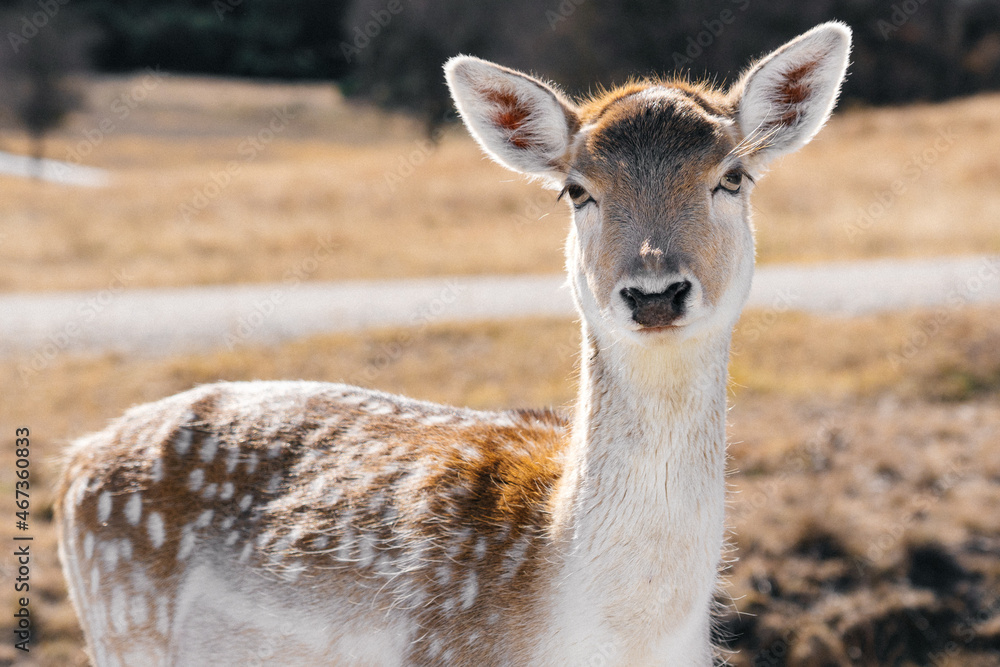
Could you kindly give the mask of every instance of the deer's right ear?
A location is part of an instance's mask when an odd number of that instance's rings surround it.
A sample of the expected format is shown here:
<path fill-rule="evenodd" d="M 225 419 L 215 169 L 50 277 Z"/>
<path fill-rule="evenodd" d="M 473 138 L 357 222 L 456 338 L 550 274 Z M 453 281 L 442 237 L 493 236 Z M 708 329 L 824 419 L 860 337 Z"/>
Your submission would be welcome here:
<path fill-rule="evenodd" d="M 543 178 L 553 184 L 562 180 L 571 137 L 579 128 L 578 117 L 571 103 L 548 85 L 530 76 L 469 56 L 458 56 L 449 60 L 445 66 L 446 79 L 457 108 L 469 131 L 487 153 L 499 163 L 515 171 Z"/>

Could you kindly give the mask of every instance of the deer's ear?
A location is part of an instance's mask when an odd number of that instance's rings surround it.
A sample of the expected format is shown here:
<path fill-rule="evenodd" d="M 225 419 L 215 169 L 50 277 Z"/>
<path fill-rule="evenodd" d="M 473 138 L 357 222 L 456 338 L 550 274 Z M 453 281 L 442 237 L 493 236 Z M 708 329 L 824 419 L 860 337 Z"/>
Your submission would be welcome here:
<path fill-rule="evenodd" d="M 737 122 L 748 144 L 760 139 L 758 155 L 765 161 L 797 150 L 810 141 L 829 117 L 834 106 L 846 71 L 851 43 L 851 30 L 841 22 L 829 22 L 818 26 L 789 42 L 764 58 L 746 73 L 730 94 L 736 98 Z"/>
<path fill-rule="evenodd" d="M 472 135 L 489 155 L 499 163 L 515 171 L 544 178 L 550 181 L 559 181 L 565 172 L 565 163 L 572 135 L 579 129 L 578 117 L 572 104 L 548 85 L 530 76 L 469 56 L 456 56 L 445 65 L 446 79 L 452 96 L 464 122 Z"/>

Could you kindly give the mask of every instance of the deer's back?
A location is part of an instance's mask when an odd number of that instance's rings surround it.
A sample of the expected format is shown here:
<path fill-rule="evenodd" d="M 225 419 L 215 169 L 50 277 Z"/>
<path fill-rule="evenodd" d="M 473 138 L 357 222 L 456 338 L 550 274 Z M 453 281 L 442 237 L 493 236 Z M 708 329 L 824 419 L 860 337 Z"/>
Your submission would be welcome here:
<path fill-rule="evenodd" d="M 105 430 L 75 443 L 64 479 L 60 507 L 63 554 L 72 593 L 98 652 L 125 660 L 116 639 L 167 652 L 164 660 L 216 651 L 231 661 L 241 645 L 259 647 L 263 627 L 287 664 L 356 655 L 359 664 L 374 662 L 453 660 L 468 651 L 488 651 L 491 643 L 462 629 L 493 626 L 500 637 L 531 616 L 508 612 L 530 608 L 535 579 L 545 564 L 536 554 L 545 541 L 552 490 L 562 470 L 568 426 L 552 412 L 483 412 L 439 406 L 342 385 L 300 382 L 212 384 L 132 410 Z"/>

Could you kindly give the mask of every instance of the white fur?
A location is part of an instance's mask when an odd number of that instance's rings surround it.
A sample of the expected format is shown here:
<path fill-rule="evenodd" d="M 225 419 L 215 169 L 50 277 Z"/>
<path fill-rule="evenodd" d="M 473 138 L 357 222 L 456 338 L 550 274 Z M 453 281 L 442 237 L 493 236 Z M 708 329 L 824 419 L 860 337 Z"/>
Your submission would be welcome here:
<path fill-rule="evenodd" d="M 851 42 L 851 31 L 842 23 L 830 22 L 815 27 L 764 58 L 742 78 L 743 91 L 740 102 L 738 118 L 743 135 L 750 136 L 773 123 L 789 111 L 794 111 L 799 119 L 793 124 L 780 126 L 770 142 L 771 146 L 760 154 L 768 160 L 797 150 L 810 141 L 829 117 L 835 104 L 847 68 Z M 816 65 L 802 82 L 809 90 L 807 98 L 793 109 L 781 104 L 777 99 L 790 71 L 810 63 Z"/>
<path fill-rule="evenodd" d="M 457 108 L 474 137 L 493 159 L 512 170 L 541 177 L 551 184 L 561 179 L 554 162 L 565 155 L 570 145 L 570 130 L 566 115 L 572 113 L 570 104 L 548 85 L 534 78 L 470 56 L 457 56 L 448 61 L 445 67 L 446 79 Z M 515 97 L 519 107 L 528 117 L 521 129 L 515 134 L 531 143 L 531 149 L 518 148 L 511 142 L 512 134 L 492 121 L 499 108 L 487 98 L 486 91 L 498 92 Z"/>

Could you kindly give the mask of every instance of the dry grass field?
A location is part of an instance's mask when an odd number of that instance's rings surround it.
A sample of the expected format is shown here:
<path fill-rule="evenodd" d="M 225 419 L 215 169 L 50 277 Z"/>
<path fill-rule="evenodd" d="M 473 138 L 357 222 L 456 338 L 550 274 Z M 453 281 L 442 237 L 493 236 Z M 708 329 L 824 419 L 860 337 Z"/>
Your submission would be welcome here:
<path fill-rule="evenodd" d="M 947 313 L 921 311 L 853 319 L 753 312 L 746 314 L 735 339 L 730 417 L 732 562 L 719 600 L 724 604 L 719 636 L 730 636 L 733 665 L 996 665 L 1000 654 L 1000 439 L 1000 308 L 977 308 Z M 56 562 L 51 510 L 56 461 L 66 440 L 100 426 L 129 406 L 219 379 L 311 379 L 349 381 L 432 400 L 482 407 L 568 406 L 573 398 L 577 331 L 572 321 L 526 320 L 461 326 L 433 325 L 414 332 L 399 330 L 320 337 L 275 347 L 143 361 L 106 355 L 63 357 L 29 389 L 5 398 L 6 445 L 15 425 L 29 425 L 33 434 L 35 559 L 32 572 L 32 610 L 37 633 L 29 665 L 85 665 L 80 636 Z M 931 321 L 941 322 L 936 332 L 899 362 L 900 349 Z M 17 383 L 16 361 L 0 361 L 0 381 L 9 388 Z M 14 652 L 6 641 L 0 648 L 0 664 L 9 664 Z M 4 560 L 0 580 L 11 581 L 10 560 Z M 0 495 L 10 496 L 11 479 L 0 480 Z M 0 632 L 10 637 L 6 618 Z"/>
<path fill-rule="evenodd" d="M 887 314 L 853 319 L 770 312 L 747 312 L 733 342 L 730 425 L 732 558 L 720 596 L 719 638 L 730 646 L 733 665 L 918 665 L 987 667 L 1000 661 L 1000 307 L 969 307 Z M 128 287 L 278 281 L 322 243 L 335 249 L 308 278 L 312 280 L 560 271 L 567 213 L 549 194 L 489 163 L 456 127 L 431 144 L 409 119 L 347 105 L 331 88 L 140 76 L 92 81 L 89 106 L 47 143 L 52 158 L 87 152 L 82 163 L 111 169 L 111 185 L 101 189 L 71 188 L 0 176 L 0 292 L 101 288 L 123 274 Z M 57 565 L 51 507 L 60 451 L 69 440 L 104 424 L 130 406 L 215 380 L 308 379 L 352 382 L 431 400 L 487 408 L 572 404 L 577 337 L 575 324 L 562 320 L 524 320 L 316 337 L 279 346 L 154 359 L 63 354 L 22 389 L 18 359 L 0 359 L 2 468 L 9 471 L 16 426 L 32 432 L 32 617 L 36 633 L 29 657 L 11 648 L 13 563 L 6 548 L 0 562 L 0 665 L 85 665 L 80 633 Z M 776 167 L 755 194 L 760 262 L 809 262 L 867 257 L 1000 252 L 1000 94 L 930 106 L 840 112 L 813 144 Z M 24 136 L 0 128 L 0 150 L 24 150 Z M 0 475 L 0 498 L 13 498 L 12 475 Z"/>
<path fill-rule="evenodd" d="M 461 128 L 449 128 L 432 144 L 412 120 L 346 104 L 330 86 L 255 84 L 148 75 L 90 81 L 87 107 L 48 141 L 48 155 L 112 170 L 111 185 L 101 189 L 69 188 L 0 175 L 0 291 L 104 288 L 118 271 L 133 286 L 279 281 L 321 242 L 335 249 L 310 278 L 324 280 L 485 273 L 557 272 L 562 266 L 561 246 L 569 215 L 553 195 L 487 161 Z M 760 262 L 803 262 L 868 257 L 1000 252 L 996 222 L 1000 217 L 1000 94 L 930 106 L 875 110 L 844 108 L 809 147 L 778 164 L 756 193 Z M 26 138 L 14 131 L 0 129 L 0 149 L 26 150 Z"/>

